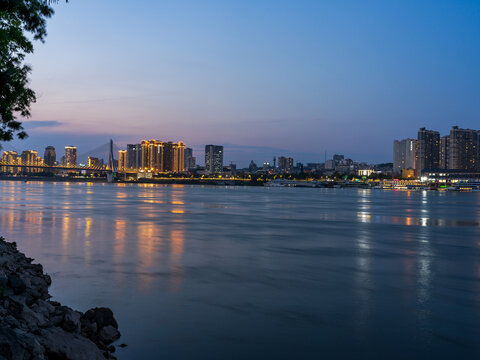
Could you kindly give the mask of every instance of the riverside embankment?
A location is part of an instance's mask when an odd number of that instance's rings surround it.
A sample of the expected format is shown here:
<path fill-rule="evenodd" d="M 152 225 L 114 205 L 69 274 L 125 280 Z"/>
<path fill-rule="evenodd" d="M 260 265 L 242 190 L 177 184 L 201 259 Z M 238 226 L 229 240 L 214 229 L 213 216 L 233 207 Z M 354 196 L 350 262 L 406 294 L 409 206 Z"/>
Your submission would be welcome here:
<path fill-rule="evenodd" d="M 0 360 L 59 360 L 88 360 L 115 359 L 112 353 L 116 350 L 112 343 L 120 337 L 118 326 L 111 310 L 107 308 L 95 308 L 82 313 L 74 310 L 55 301 L 51 301 L 48 289 L 51 283 L 50 275 L 44 274 L 42 265 L 33 263 L 33 259 L 27 257 L 17 250 L 16 244 L 7 242 L 0 236 Z"/>

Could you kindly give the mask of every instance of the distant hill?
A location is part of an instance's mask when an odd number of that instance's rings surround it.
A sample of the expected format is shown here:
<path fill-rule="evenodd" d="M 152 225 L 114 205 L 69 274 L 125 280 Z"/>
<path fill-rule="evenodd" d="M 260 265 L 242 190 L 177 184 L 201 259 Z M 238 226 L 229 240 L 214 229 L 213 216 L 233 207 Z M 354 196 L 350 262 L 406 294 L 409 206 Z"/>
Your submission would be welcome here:
<path fill-rule="evenodd" d="M 82 154 L 77 157 L 77 161 L 80 163 L 87 163 L 88 161 L 88 156 L 99 158 L 104 160 L 104 163 L 107 163 L 110 147 L 110 143 L 105 144 L 98 147 L 88 151 Z M 116 160 L 118 156 L 118 150 L 121 150 L 114 143 L 113 148 L 113 155 Z"/>

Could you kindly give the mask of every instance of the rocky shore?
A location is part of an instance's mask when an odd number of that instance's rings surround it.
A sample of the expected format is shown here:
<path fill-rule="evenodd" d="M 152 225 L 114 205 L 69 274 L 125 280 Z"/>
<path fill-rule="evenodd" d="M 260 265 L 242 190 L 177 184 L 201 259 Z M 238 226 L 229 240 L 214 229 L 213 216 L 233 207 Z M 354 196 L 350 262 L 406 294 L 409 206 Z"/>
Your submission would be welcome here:
<path fill-rule="evenodd" d="M 51 277 L 44 274 L 42 265 L 32 263 L 33 259 L 27 257 L 18 251 L 15 243 L 9 243 L 0 237 L 0 360 L 93 360 L 114 359 L 115 347 L 111 344 L 120 337 L 118 326 L 111 310 L 107 308 L 95 308 L 82 313 L 50 300 L 48 289 L 51 283 Z"/>

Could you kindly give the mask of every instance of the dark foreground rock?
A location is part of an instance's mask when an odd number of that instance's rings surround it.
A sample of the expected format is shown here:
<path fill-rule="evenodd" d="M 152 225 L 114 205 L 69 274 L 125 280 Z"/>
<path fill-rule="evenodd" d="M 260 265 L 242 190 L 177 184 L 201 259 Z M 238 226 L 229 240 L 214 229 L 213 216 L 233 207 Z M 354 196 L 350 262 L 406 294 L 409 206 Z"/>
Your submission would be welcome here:
<path fill-rule="evenodd" d="M 111 310 L 107 308 L 95 308 L 83 313 L 74 310 L 50 299 L 48 289 L 51 283 L 51 278 L 43 272 L 42 264 L 32 264 L 33 259 L 28 258 L 16 249 L 16 244 L 6 242 L 0 236 L 0 360 L 92 360 L 115 359 L 112 353 L 116 350 L 112 343 L 120 337 L 117 323 Z"/>

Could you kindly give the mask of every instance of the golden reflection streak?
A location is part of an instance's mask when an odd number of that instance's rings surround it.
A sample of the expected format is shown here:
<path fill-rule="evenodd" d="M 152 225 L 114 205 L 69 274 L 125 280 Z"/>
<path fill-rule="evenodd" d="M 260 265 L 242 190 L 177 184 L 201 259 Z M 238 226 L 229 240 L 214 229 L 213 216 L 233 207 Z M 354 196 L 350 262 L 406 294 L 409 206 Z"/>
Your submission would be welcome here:
<path fill-rule="evenodd" d="M 180 286 L 183 281 L 184 276 L 184 272 L 183 268 L 181 264 L 181 260 L 184 250 L 184 244 L 185 238 L 183 229 L 178 228 L 171 231 L 170 236 L 170 271 L 171 275 L 170 280 L 170 291 L 174 292 L 178 291 Z"/>
<path fill-rule="evenodd" d="M 159 226 L 152 222 L 145 222 L 138 225 L 138 252 L 139 258 L 138 267 L 139 265 L 138 271 L 140 274 L 140 278 L 139 285 L 142 290 L 148 290 L 150 284 L 153 280 L 153 277 L 143 274 L 148 272 L 153 264 L 155 245 L 155 238 L 161 239 L 161 230 Z"/>
<path fill-rule="evenodd" d="M 86 220 L 85 225 L 85 262 L 87 265 L 90 264 L 92 255 L 91 252 L 91 243 L 90 236 L 91 232 L 92 218 L 88 217 L 84 220 Z"/>
<path fill-rule="evenodd" d="M 68 249 L 69 242 L 70 236 L 69 237 L 70 228 L 71 223 L 70 225 L 71 220 L 69 216 L 67 215 L 66 214 L 63 218 L 62 225 L 62 247 L 65 253 Z"/>
<path fill-rule="evenodd" d="M 185 212 L 184 210 L 178 209 L 173 209 L 175 210 L 171 210 L 170 212 L 176 214 L 184 214 Z"/>
<path fill-rule="evenodd" d="M 118 260 L 124 256 L 125 245 L 126 233 L 126 220 L 116 219 L 115 222 L 115 234 L 114 255 L 117 261 Z"/>

